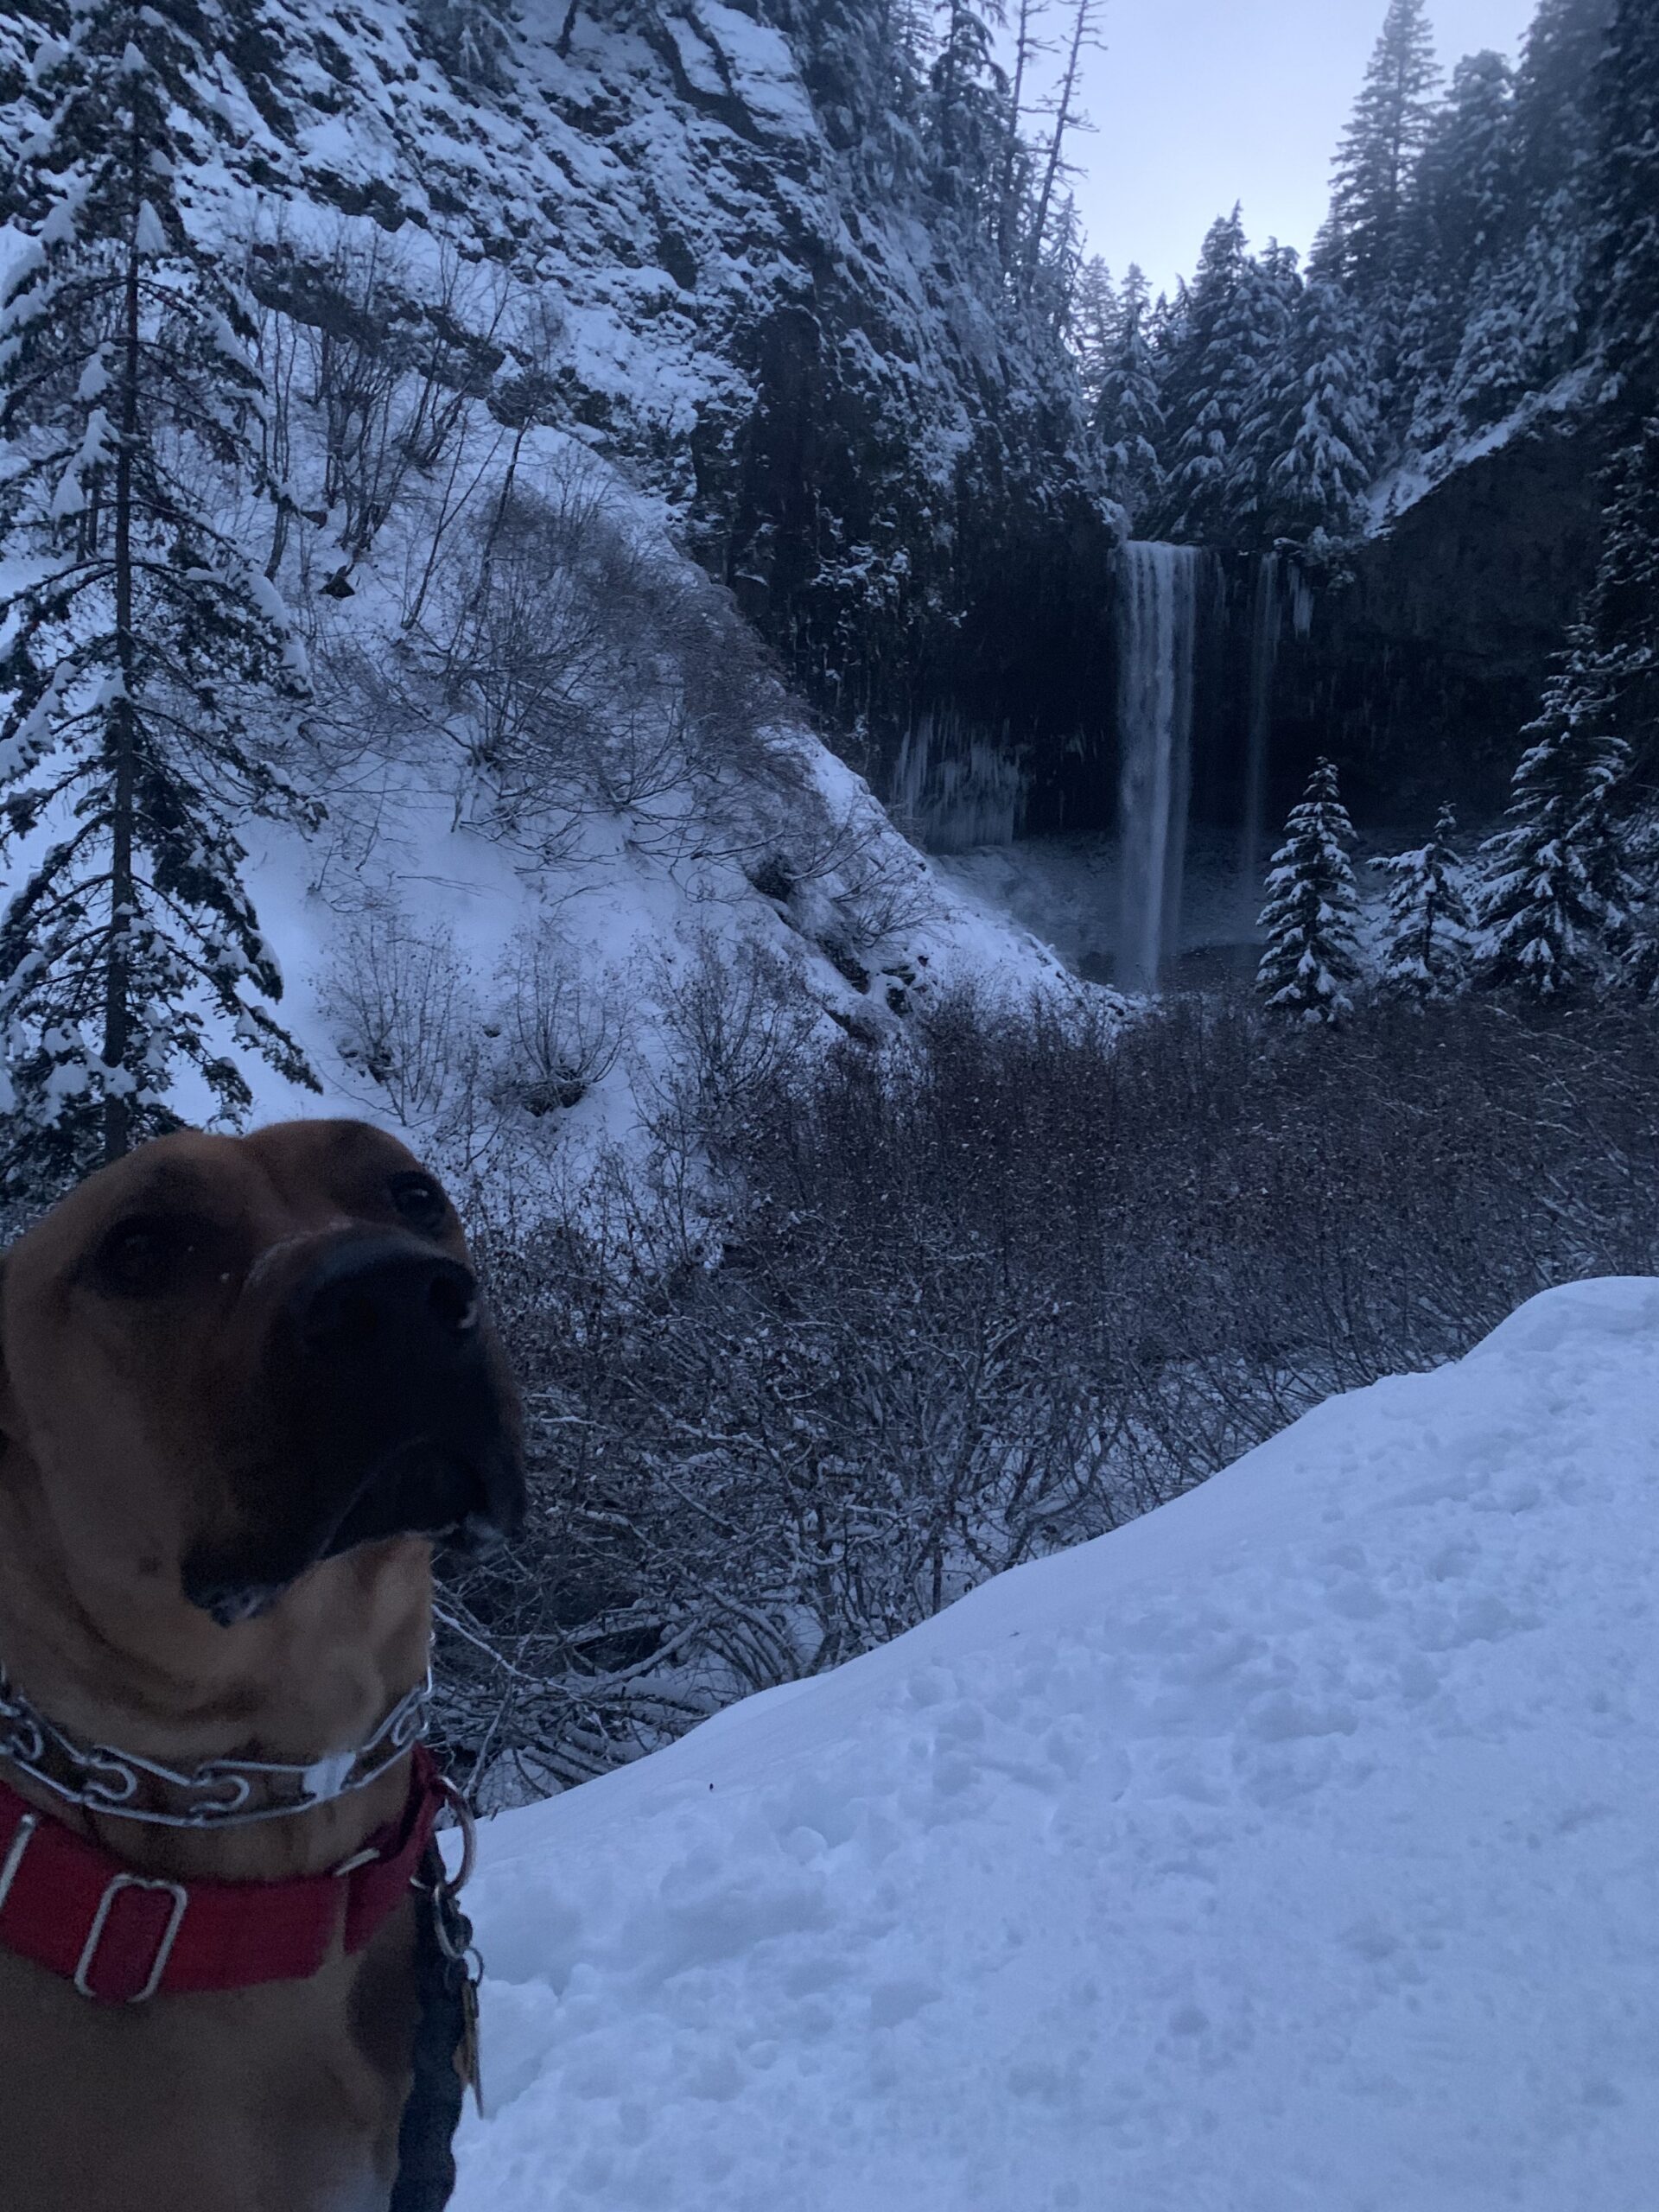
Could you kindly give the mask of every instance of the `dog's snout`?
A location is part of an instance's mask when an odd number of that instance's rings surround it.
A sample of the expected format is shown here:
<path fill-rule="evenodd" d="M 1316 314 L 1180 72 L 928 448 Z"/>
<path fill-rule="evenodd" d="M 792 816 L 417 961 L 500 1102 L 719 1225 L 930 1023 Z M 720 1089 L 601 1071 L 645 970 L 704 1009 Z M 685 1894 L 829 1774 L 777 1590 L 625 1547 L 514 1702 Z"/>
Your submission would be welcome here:
<path fill-rule="evenodd" d="M 448 1360 L 470 1349 L 479 1334 L 479 1303 L 475 1279 L 463 1264 L 440 1254 L 412 1250 L 403 1243 L 376 1240 L 339 1248 L 315 1264 L 289 1294 L 289 1313 L 297 1346 L 308 1361 L 326 1363 Z"/>

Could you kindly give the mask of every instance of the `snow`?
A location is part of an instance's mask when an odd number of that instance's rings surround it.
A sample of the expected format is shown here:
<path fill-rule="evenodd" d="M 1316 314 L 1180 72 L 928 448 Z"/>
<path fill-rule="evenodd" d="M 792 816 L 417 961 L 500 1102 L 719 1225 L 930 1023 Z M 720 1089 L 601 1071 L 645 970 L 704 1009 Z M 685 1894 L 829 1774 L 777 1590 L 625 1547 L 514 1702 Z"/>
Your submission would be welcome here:
<path fill-rule="evenodd" d="M 748 1700 L 641 1764 L 487 1825 L 471 1906 L 488 1964 L 483 2045 L 490 2117 L 463 2124 L 456 2212 L 1635 2212 L 1651 2202 L 1659 2132 L 1659 1282 L 1607 1280 L 1535 1299 L 1461 1363 L 1332 1401 L 1198 1491 L 1097 1542 L 997 1579 L 921 1629 L 824 1678 Z"/>

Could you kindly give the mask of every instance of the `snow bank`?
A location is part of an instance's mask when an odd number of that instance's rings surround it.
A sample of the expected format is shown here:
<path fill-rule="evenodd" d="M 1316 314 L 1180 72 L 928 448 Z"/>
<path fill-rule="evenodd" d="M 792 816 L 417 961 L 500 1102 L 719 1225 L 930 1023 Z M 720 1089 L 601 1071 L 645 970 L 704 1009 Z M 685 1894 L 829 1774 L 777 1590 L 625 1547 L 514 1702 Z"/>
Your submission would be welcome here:
<path fill-rule="evenodd" d="M 485 2053 L 491 2118 L 466 2124 L 456 2212 L 1091 2212 L 1632 2211 L 1652 2203 L 1659 2129 L 1659 1283 L 1623 1280 L 1558 1290 L 1532 1302 L 1462 1363 L 1331 1402 L 1201 1490 L 1098 1542 L 999 1579 L 922 1629 L 820 1681 L 751 1699 L 642 1764 L 490 1825 L 473 1903 L 489 1966 Z"/>

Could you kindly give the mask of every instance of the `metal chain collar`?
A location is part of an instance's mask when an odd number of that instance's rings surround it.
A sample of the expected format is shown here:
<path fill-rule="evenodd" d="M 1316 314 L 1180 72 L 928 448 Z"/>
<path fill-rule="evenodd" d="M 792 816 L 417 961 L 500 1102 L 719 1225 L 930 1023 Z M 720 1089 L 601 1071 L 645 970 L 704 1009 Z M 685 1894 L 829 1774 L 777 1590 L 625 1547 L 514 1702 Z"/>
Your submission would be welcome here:
<path fill-rule="evenodd" d="M 424 1712 L 432 1691 L 430 1673 L 398 1700 L 365 1744 L 305 1764 L 221 1758 L 180 1770 L 137 1754 L 80 1741 L 57 1727 L 15 1688 L 0 1667 L 0 1757 L 60 1798 L 93 1812 L 164 1827 L 206 1830 L 238 1827 L 308 1811 L 363 1788 L 391 1767 L 423 1732 Z"/>

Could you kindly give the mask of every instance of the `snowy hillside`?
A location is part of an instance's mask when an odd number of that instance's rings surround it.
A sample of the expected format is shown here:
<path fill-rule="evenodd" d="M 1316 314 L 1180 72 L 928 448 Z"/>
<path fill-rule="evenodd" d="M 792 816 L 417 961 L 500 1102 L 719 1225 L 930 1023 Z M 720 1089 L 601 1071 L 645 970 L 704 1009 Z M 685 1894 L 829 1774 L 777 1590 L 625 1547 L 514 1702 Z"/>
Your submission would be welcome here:
<path fill-rule="evenodd" d="M 132 412 L 255 622 L 269 624 L 300 698 L 260 691 L 238 737 L 252 782 L 194 760 L 174 772 L 222 814 L 188 849 L 227 855 L 226 912 L 251 899 L 247 946 L 295 1040 L 230 1085 L 261 1115 L 314 1109 L 308 1066 L 327 1099 L 385 1118 L 468 1172 L 520 1141 L 540 1159 L 578 1107 L 589 1135 L 625 1135 L 680 1052 L 668 1036 L 697 975 L 803 1029 L 875 1043 L 953 976 L 1027 989 L 1060 971 L 1051 956 L 940 885 L 854 772 L 826 750 L 745 620 L 766 599 L 766 561 L 727 539 L 772 530 L 742 486 L 766 408 L 760 359 L 810 301 L 825 391 L 858 385 L 860 436 L 875 427 L 913 505 L 947 499 L 975 439 L 1036 410 L 1046 467 L 1077 388 L 1051 330 L 1043 378 L 927 229 L 856 183 L 784 31 L 718 3 L 669 16 L 652 6 L 531 11 L 514 28 L 482 0 L 378 0 L 363 8 L 236 0 L 207 46 L 153 11 L 87 22 L 47 3 L 0 29 L 0 281 L 8 330 L 33 332 L 52 371 L 22 381 L 53 398 L 8 413 L 0 556 L 0 709 L 29 710 L 68 634 L 37 650 L 23 603 L 64 561 L 63 516 L 103 512 L 76 472 L 104 467 L 107 329 L 42 305 L 60 253 L 100 268 L 106 242 L 78 228 L 105 142 L 88 120 L 130 80 L 164 86 L 149 168 L 168 214 L 138 222 L 133 249 L 175 319 L 134 353 Z M 200 341 L 206 385 L 227 375 L 240 393 L 212 451 L 147 377 Z M 60 844 L 73 805 L 61 782 L 9 816 L 4 888 L 15 899 Z M 918 577 L 895 537 L 880 557 L 842 518 L 831 530 L 860 598 L 895 608 Z M 176 1107 L 206 1119 L 213 1069 L 264 1032 L 226 1001 L 199 1007 L 210 1082 L 185 1081 Z M 118 655 L 92 522 L 77 543 L 78 652 Z M 75 1098 L 105 1078 L 79 1012 L 44 1029 Z M 224 646 L 178 725 L 198 744 L 220 709 Z M 207 632 L 198 607 L 177 628 L 193 652 Z M 932 517 L 924 529 L 948 567 L 948 532 Z M 108 697 L 163 689 L 154 671 Z M 148 606 L 133 629 L 172 636 Z"/>
<path fill-rule="evenodd" d="M 484 2050 L 491 2119 L 464 2128 L 458 2212 L 594 2212 L 651 2204 L 682 2212 L 1635 2212 L 1651 2202 L 1659 2126 L 1659 1639 L 1656 1634 L 1659 1283 L 1598 1281 L 1535 1299 L 1459 1364 L 1332 1401 L 1204 1488 L 1096 1543 L 1005 1576 L 898 1642 L 823 1679 L 750 1700 L 642 1764 L 490 1825 L 473 1903 L 490 1970 Z"/>

